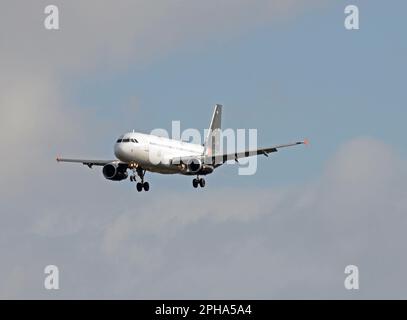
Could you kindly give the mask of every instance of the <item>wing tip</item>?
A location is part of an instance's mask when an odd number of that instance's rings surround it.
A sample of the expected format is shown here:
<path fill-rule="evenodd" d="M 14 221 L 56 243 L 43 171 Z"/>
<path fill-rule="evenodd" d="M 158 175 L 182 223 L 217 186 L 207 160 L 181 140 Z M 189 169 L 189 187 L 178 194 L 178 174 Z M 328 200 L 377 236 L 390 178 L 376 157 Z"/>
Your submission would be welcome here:
<path fill-rule="evenodd" d="M 59 156 L 57 156 L 56 159 L 57 162 L 60 162 L 61 161 L 61 157 Z"/>
<path fill-rule="evenodd" d="M 304 145 L 309 145 L 310 143 L 311 142 L 307 139 L 304 139 L 303 142 Z"/>

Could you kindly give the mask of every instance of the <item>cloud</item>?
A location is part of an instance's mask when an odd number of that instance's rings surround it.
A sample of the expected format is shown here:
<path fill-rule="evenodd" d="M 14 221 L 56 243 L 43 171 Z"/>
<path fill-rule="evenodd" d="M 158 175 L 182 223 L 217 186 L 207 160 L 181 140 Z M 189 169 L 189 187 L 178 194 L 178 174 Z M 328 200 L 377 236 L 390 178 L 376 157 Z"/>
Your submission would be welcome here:
<path fill-rule="evenodd" d="M 138 237 L 154 237 L 158 235 L 164 240 L 172 238 L 185 228 L 191 225 L 199 224 L 203 219 L 216 224 L 231 221 L 242 223 L 248 222 L 256 219 L 259 215 L 266 214 L 262 205 L 268 199 L 272 204 L 268 209 L 277 208 L 283 196 L 283 192 L 277 192 L 271 196 L 268 191 L 256 190 L 252 190 L 248 192 L 240 189 L 229 188 L 218 191 L 211 191 L 203 196 L 195 193 L 190 193 L 180 201 L 178 194 L 171 192 L 164 194 L 161 198 L 162 201 L 150 201 L 138 204 L 137 209 L 137 215 L 132 209 L 122 214 L 108 227 L 106 231 L 102 248 L 106 253 L 111 254 L 116 253 L 118 248 L 122 247 L 127 240 L 135 235 Z"/>
<path fill-rule="evenodd" d="M 0 24 L 2 32 L 2 56 L 8 60 L 17 61 L 31 68 L 35 67 L 39 70 L 48 70 L 80 73 L 98 67 L 114 70 L 119 67 L 124 67 L 129 63 L 142 63 L 149 62 L 185 46 L 202 47 L 209 45 L 211 41 L 220 42 L 242 34 L 269 21 L 279 21 L 309 7 L 314 7 L 320 4 L 320 0 L 305 1 L 301 0 L 270 1 L 264 0 L 253 2 L 238 0 L 207 1 L 203 2 L 182 0 L 168 1 L 164 0 L 148 1 L 143 0 L 97 1 L 68 1 L 57 0 L 52 3 L 58 6 L 60 13 L 60 30 L 52 32 L 44 30 L 43 21 L 45 17 L 44 9 L 49 3 L 43 0 L 32 2 L 18 0 L 4 2 Z M 257 17 L 250 20 L 246 17 Z"/>
<path fill-rule="evenodd" d="M 121 256 L 120 262 L 133 255 L 141 260 L 134 259 L 134 266 L 145 264 L 154 268 L 144 272 L 129 283 L 128 294 L 141 298 L 327 298 L 379 298 L 400 297 L 403 293 L 400 281 L 404 278 L 402 272 L 395 272 L 383 278 L 382 269 L 384 265 L 392 271 L 401 270 L 407 263 L 401 256 L 404 249 L 403 234 L 407 221 L 403 214 L 407 208 L 405 179 L 407 175 L 405 164 L 390 147 L 379 141 L 367 138 L 358 138 L 344 145 L 328 164 L 321 178 L 305 186 L 281 189 L 243 191 L 239 189 L 213 190 L 208 194 L 193 195 L 189 194 L 180 198 L 178 194 L 164 195 L 159 202 L 148 203 L 123 213 L 105 230 L 102 248 L 107 255 Z M 343 284 L 345 267 L 348 263 L 360 266 L 363 285 L 359 295 L 352 295 L 345 290 Z M 186 287 L 179 285 L 179 281 L 190 284 Z M 142 287 L 142 295 L 136 288 Z"/>
<path fill-rule="evenodd" d="M 55 200 L 44 206 L 52 208 L 53 218 L 49 220 L 49 213 L 36 210 L 35 217 L 28 218 L 21 228 L 27 228 L 24 237 L 35 239 L 29 247 L 36 254 L 29 263 L 38 271 L 51 259 L 65 271 L 60 275 L 65 284 L 57 297 L 74 298 L 359 298 L 400 298 L 405 296 L 404 272 L 407 262 L 404 257 L 407 199 L 405 159 L 400 158 L 392 148 L 382 142 L 369 138 L 357 138 L 343 145 L 329 161 L 320 177 L 303 185 L 284 188 L 250 189 L 236 187 L 223 189 L 213 188 L 199 192 L 189 190 L 182 193 L 156 189 L 153 194 L 134 194 L 135 190 L 127 191 L 113 202 L 108 187 L 97 190 L 98 196 L 84 192 L 81 186 L 69 192 L 71 199 L 60 206 L 61 198 L 51 193 Z M 361 291 L 351 294 L 343 286 L 345 265 L 359 265 L 361 278 Z M 26 273 L 23 297 L 48 297 L 41 289 L 31 283 Z M 2 276 L 19 273 L 12 268 L 7 272 L 1 271 Z M 62 223 L 55 229 L 55 221 Z M 17 247 L 24 252 L 29 248 Z"/>
<path fill-rule="evenodd" d="M 6 161 L 0 168 L 0 175 L 2 179 L 0 186 L 0 191 L 3 197 L 19 195 L 23 186 L 27 183 L 37 181 L 49 173 L 49 162 L 54 161 L 59 144 L 68 147 L 76 141 L 76 145 L 80 148 L 80 137 L 84 131 L 83 121 L 87 115 L 86 111 L 81 113 L 71 108 L 70 104 L 64 100 L 60 93 L 59 82 L 47 75 L 36 75 L 29 72 L 17 72 L 11 75 L 4 74 L 0 75 L 0 86 L 1 90 L 0 101 L 0 143 L 4 152 L 3 157 Z"/>

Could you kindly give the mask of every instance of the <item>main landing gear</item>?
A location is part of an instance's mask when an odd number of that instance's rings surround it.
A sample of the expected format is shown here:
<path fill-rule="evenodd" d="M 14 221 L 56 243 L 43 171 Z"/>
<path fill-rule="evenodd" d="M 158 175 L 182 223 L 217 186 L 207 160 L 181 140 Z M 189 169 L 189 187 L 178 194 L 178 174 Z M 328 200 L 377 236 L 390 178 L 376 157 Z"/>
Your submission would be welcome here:
<path fill-rule="evenodd" d="M 149 191 L 149 184 L 148 182 L 144 182 L 140 183 L 140 182 L 136 184 L 136 188 L 138 192 L 140 192 L 144 189 L 145 191 Z"/>
<path fill-rule="evenodd" d="M 133 173 L 135 171 L 140 178 L 142 180 L 136 184 L 136 188 L 138 192 L 140 192 L 144 189 L 145 191 L 149 191 L 150 187 L 148 182 L 144 182 L 144 178 L 146 170 L 144 170 L 139 167 L 135 168 L 137 169 L 133 169 Z M 130 176 L 130 181 L 135 182 L 137 181 L 136 176 L 136 174 L 132 174 L 134 175 Z"/>
<path fill-rule="evenodd" d="M 196 179 L 193 179 L 192 184 L 193 182 L 193 187 L 196 188 L 198 187 L 198 185 L 202 188 L 206 187 L 205 186 L 205 179 L 201 178 L 200 179 L 198 175 Z"/>

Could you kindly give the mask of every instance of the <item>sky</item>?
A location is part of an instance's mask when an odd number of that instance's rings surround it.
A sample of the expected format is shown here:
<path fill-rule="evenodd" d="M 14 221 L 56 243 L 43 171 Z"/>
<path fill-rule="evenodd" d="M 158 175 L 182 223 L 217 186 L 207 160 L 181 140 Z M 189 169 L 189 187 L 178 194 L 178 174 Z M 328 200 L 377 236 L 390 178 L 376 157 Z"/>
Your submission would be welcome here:
<path fill-rule="evenodd" d="M 405 1 L 241 0 L 195 1 L 175 0 L 135 1 L 125 0 L 51 1 L 59 8 L 60 30 L 44 29 L 44 9 L 50 1 L 0 0 L 0 138 L 3 163 L 0 167 L 0 299 L 96 299 L 287 299 L 348 299 L 407 298 L 406 258 L 407 152 L 405 145 L 407 46 L 406 36 Z M 206 178 L 206 189 L 193 190 L 190 177 L 147 174 L 151 190 L 138 194 L 130 181 L 117 183 L 105 180 L 100 169 L 55 162 L 55 156 L 112 159 L 114 142 L 120 134 L 133 130 L 147 132 L 157 128 L 171 129 L 172 120 L 181 120 L 181 128 L 207 129 L 214 104 L 223 103 L 223 128 L 258 129 L 258 145 L 267 146 L 309 138 L 310 146 L 284 150 L 267 158 L 260 156 L 256 175 L 240 177 L 237 166 L 224 166 Z M 359 6 L 361 30 L 344 29 L 344 9 L 349 3 Z M 60 290 L 44 289 L 44 267 L 53 264 L 60 270 Z M 346 265 L 357 265 L 360 273 L 360 289 L 352 292 L 344 288 Z"/>

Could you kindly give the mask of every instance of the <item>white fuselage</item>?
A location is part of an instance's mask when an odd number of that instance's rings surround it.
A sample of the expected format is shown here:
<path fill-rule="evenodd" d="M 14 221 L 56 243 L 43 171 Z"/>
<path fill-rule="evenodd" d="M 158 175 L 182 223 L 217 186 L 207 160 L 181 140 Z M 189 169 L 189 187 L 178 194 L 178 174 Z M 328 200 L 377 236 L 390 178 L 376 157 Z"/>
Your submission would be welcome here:
<path fill-rule="evenodd" d="M 182 170 L 178 167 L 170 164 L 170 159 L 179 157 L 200 156 L 204 153 L 204 146 L 180 141 L 136 132 L 131 132 L 123 135 L 118 139 L 114 146 L 114 151 L 115 155 L 120 161 L 128 163 L 133 163 L 141 166 L 149 171 L 167 174 L 182 173 Z"/>

